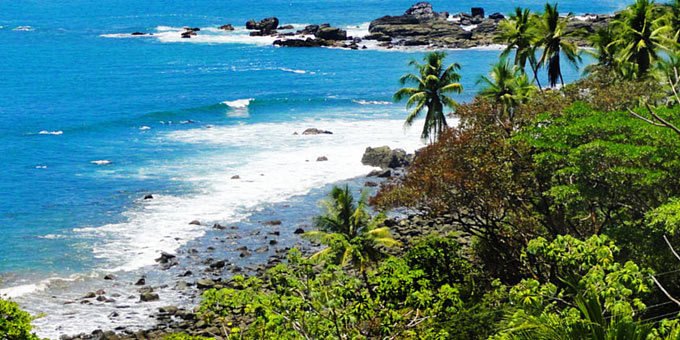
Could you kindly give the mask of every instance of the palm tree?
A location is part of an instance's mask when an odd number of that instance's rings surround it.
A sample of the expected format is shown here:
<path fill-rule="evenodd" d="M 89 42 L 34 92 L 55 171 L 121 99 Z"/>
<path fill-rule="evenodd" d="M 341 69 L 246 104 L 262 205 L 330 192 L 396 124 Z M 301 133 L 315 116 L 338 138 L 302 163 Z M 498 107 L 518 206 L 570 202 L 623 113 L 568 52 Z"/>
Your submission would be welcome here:
<path fill-rule="evenodd" d="M 310 257 L 314 259 L 325 260 L 335 264 L 343 266 L 350 265 L 360 272 L 369 291 L 372 295 L 366 272 L 369 266 L 382 258 L 384 254 L 380 247 L 393 247 L 401 244 L 391 236 L 389 227 L 378 227 L 383 220 L 380 215 L 373 219 L 366 209 L 366 195 L 362 194 L 360 200 L 355 203 L 354 198 L 347 184 L 344 188 L 334 187 L 329 194 L 329 199 L 323 201 L 325 213 L 315 219 L 315 226 L 320 230 L 307 232 L 303 235 L 308 239 L 328 246 Z"/>
<path fill-rule="evenodd" d="M 524 71 L 516 65 L 511 65 L 507 60 L 503 58 L 497 64 L 493 65 L 490 75 L 481 77 L 477 84 L 482 83 L 486 85 L 479 93 L 480 96 L 490 99 L 500 108 L 498 120 L 500 121 L 500 116 L 507 117 L 510 123 L 509 126 L 501 121 L 502 125 L 506 126 L 506 129 L 511 129 L 514 118 L 515 109 L 521 104 L 525 103 L 537 89 L 532 85 Z"/>
<path fill-rule="evenodd" d="M 447 125 L 444 108 L 448 107 L 454 109 L 458 106 L 457 102 L 447 95 L 451 93 L 461 93 L 464 87 L 459 83 L 461 76 L 456 72 L 460 69 L 460 65 L 455 63 L 444 68 L 444 61 L 446 54 L 442 52 L 432 52 L 425 55 L 423 64 L 413 60 L 408 64 L 416 68 L 417 73 L 408 73 L 400 78 L 400 85 L 412 84 L 416 87 L 403 87 L 394 94 L 394 101 L 401 101 L 407 98 L 406 107 L 410 111 L 406 119 L 405 126 L 411 126 L 416 118 L 424 111 L 426 111 L 425 122 L 421 136 L 424 140 L 429 139 L 431 143 L 438 137 Z"/>
<path fill-rule="evenodd" d="M 543 52 L 539 62 L 539 66 L 547 65 L 549 83 L 551 87 L 555 87 L 558 81 L 564 86 L 564 82 L 561 69 L 561 54 L 572 64 L 576 67 L 581 60 L 578 49 L 573 43 L 569 42 L 566 38 L 573 34 L 566 31 L 567 23 L 572 17 L 571 13 L 565 18 L 560 18 L 559 12 L 556 4 L 554 5 L 546 4 L 545 11 L 540 19 L 539 24 L 541 35 L 539 46 L 543 48 Z"/>
<path fill-rule="evenodd" d="M 659 50 L 669 50 L 666 46 L 670 41 L 667 35 L 671 26 L 663 24 L 663 17 L 656 15 L 654 0 L 637 0 L 636 3 L 627 8 L 622 14 L 620 19 L 614 20 L 612 24 L 619 28 L 621 32 L 620 37 L 615 42 L 621 50 L 621 60 L 630 62 L 636 65 L 636 75 L 640 77 L 646 76 L 651 67 L 653 62 L 659 59 Z"/>
<path fill-rule="evenodd" d="M 588 38 L 593 49 L 585 51 L 597 59 L 597 63 L 589 65 L 585 68 L 585 73 L 591 73 L 598 68 L 604 68 L 608 70 L 616 69 L 617 63 L 617 53 L 616 46 L 614 43 L 616 39 L 616 35 L 614 31 L 610 26 L 599 29 L 592 35 Z"/>
<path fill-rule="evenodd" d="M 536 43 L 538 38 L 537 31 L 533 21 L 534 16 L 529 9 L 524 9 L 517 7 L 514 14 L 499 24 L 499 33 L 495 38 L 497 42 L 504 43 L 506 47 L 500 56 L 503 58 L 507 57 L 513 50 L 515 51 L 514 64 L 524 70 L 528 60 L 534 74 L 534 79 L 540 88 L 541 86 L 537 76 L 538 70 L 538 62 L 536 58 Z"/>

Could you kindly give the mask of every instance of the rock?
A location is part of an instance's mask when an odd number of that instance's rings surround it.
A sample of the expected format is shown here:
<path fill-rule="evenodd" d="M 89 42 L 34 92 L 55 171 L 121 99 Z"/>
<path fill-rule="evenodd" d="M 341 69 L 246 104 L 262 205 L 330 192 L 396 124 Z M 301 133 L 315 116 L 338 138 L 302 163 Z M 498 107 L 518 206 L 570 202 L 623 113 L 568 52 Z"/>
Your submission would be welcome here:
<path fill-rule="evenodd" d="M 140 286 L 142 286 L 146 284 L 145 279 L 144 277 L 140 278 L 135 284 L 135 285 Z"/>
<path fill-rule="evenodd" d="M 302 132 L 302 135 L 310 135 L 329 134 L 333 134 L 331 131 L 323 130 L 315 128 L 308 128 Z"/>
<path fill-rule="evenodd" d="M 328 158 L 325 156 L 321 156 L 316 159 L 317 162 L 328 161 Z"/>
<path fill-rule="evenodd" d="M 275 240 L 274 240 L 270 240 L 269 243 L 271 245 L 275 245 L 279 242 Z"/>
<path fill-rule="evenodd" d="M 188 223 L 191 225 L 196 225 L 200 226 L 201 224 L 201 222 L 197 220 L 194 220 Z"/>
<path fill-rule="evenodd" d="M 101 296 L 107 293 L 104 290 L 100 289 L 96 291 L 96 293 L 95 291 L 96 295 Z"/>
<path fill-rule="evenodd" d="M 436 12 L 434 12 L 431 4 L 427 2 L 418 2 L 409 8 L 404 14 L 406 16 L 412 16 L 420 20 L 428 20 L 436 18 L 438 16 Z"/>
<path fill-rule="evenodd" d="M 233 31 L 234 29 L 234 27 L 230 24 L 227 24 L 220 26 L 219 29 L 227 31 Z"/>
<path fill-rule="evenodd" d="M 160 313 L 163 313 L 171 315 L 175 315 L 178 311 L 179 310 L 177 306 L 172 306 L 173 305 L 169 306 L 161 307 L 158 309 Z"/>
<path fill-rule="evenodd" d="M 407 166 L 410 164 L 412 156 L 407 155 L 405 151 L 400 149 L 391 150 L 388 146 L 383 146 L 374 148 L 370 147 L 366 149 L 361 161 L 365 165 L 383 168 L 384 169 L 391 168 L 393 169 Z"/>
<path fill-rule="evenodd" d="M 176 259 L 176 255 L 165 252 L 161 252 L 161 256 L 158 258 L 154 260 L 162 264 L 166 264 L 171 262 L 175 260 Z"/>
<path fill-rule="evenodd" d="M 304 234 L 305 232 L 303 228 L 297 228 L 294 232 L 294 234 Z"/>
<path fill-rule="evenodd" d="M 100 302 L 103 302 L 107 300 L 107 298 L 105 296 L 101 295 L 97 297 L 96 300 Z"/>
<path fill-rule="evenodd" d="M 295 39 L 275 40 L 273 44 L 277 46 L 288 47 L 321 47 L 332 46 L 331 42 L 321 39 L 306 38 L 308 39 Z"/>
<path fill-rule="evenodd" d="M 496 21 L 500 21 L 506 18 L 505 17 L 502 13 L 497 12 L 490 15 L 489 14 L 489 19 L 495 20 Z"/>
<path fill-rule="evenodd" d="M 111 274 L 108 274 L 104 276 L 104 280 L 115 280 L 115 276 Z"/>
<path fill-rule="evenodd" d="M 209 279 L 201 279 L 196 282 L 197 289 L 209 289 L 214 287 L 216 283 L 213 280 Z"/>
<path fill-rule="evenodd" d="M 150 292 L 147 292 L 140 294 L 140 301 L 144 302 L 148 302 L 157 301 L 160 299 L 158 294 L 156 293 Z"/>
<path fill-rule="evenodd" d="M 251 253 L 250 252 L 246 250 L 247 251 L 243 251 L 239 254 L 239 258 L 240 257 L 242 258 L 251 256 Z"/>
<path fill-rule="evenodd" d="M 226 228 L 226 227 L 219 224 L 220 223 L 216 223 L 213 225 L 213 229 L 221 230 L 225 230 Z"/>
<path fill-rule="evenodd" d="M 220 269 L 225 267 L 226 265 L 226 261 L 224 260 L 220 260 L 210 265 L 210 268 L 214 270 L 216 269 Z"/>
<path fill-rule="evenodd" d="M 483 8 L 479 7 L 472 7 L 471 9 L 471 13 L 472 17 L 479 17 L 484 18 L 485 16 L 485 12 Z"/>
<path fill-rule="evenodd" d="M 269 247 L 267 246 L 263 246 L 261 247 L 260 247 L 256 249 L 255 250 L 256 253 L 265 253 L 269 251 Z"/>
<path fill-rule="evenodd" d="M 390 169 L 387 169 L 383 170 L 375 170 L 370 172 L 367 176 L 368 177 L 388 178 L 389 178 L 392 176 L 392 172 Z"/>
<path fill-rule="evenodd" d="M 377 187 L 378 185 L 379 184 L 371 181 L 366 181 L 368 182 L 365 182 L 364 186 L 367 187 Z"/>
<path fill-rule="evenodd" d="M 282 224 L 283 223 L 279 220 L 271 220 L 263 223 L 264 225 L 277 226 Z"/>
<path fill-rule="evenodd" d="M 95 298 L 96 296 L 95 292 L 89 292 L 85 294 L 82 298 L 83 299 Z"/>
<path fill-rule="evenodd" d="M 132 33 L 131 34 L 131 35 L 136 36 L 146 35 L 146 33 L 140 32 L 134 32 Z"/>
<path fill-rule="evenodd" d="M 260 35 L 268 35 L 274 33 L 278 26 L 279 26 L 279 22 L 278 18 L 274 17 L 270 17 L 260 20 L 262 21 L 256 22 L 253 20 L 249 20 L 246 24 L 246 28 L 250 30 L 259 30 Z"/>
<path fill-rule="evenodd" d="M 316 37 L 320 39 L 336 41 L 341 40 L 347 40 L 347 32 L 339 28 L 329 27 L 321 27 L 315 34 Z"/>
<path fill-rule="evenodd" d="M 278 27 L 279 30 L 289 30 L 294 29 L 294 26 L 292 25 L 286 25 Z"/>
<path fill-rule="evenodd" d="M 143 199 L 146 200 L 152 199 L 155 197 L 151 194 L 146 194 L 148 195 L 145 195 Z"/>
<path fill-rule="evenodd" d="M 230 178 L 233 180 L 240 179 L 240 176 L 239 175 L 235 175 Z"/>

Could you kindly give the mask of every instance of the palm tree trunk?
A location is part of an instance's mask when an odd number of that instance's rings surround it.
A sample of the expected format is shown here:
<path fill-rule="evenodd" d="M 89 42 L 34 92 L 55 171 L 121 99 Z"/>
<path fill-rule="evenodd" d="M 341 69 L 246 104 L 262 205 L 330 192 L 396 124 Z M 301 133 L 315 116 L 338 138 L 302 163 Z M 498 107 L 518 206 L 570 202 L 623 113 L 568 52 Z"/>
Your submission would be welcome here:
<path fill-rule="evenodd" d="M 362 270 L 360 270 L 362 275 L 362 276 L 365 286 L 369 293 L 369 296 L 373 299 L 375 299 L 375 294 L 372 290 L 369 281 L 366 270 L 364 269 Z"/>

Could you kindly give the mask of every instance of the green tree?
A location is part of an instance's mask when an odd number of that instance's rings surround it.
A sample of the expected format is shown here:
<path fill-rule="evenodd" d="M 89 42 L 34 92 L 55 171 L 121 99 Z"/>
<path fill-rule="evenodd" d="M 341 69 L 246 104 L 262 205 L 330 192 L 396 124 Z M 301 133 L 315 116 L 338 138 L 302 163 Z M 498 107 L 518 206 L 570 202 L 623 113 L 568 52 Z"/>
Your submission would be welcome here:
<path fill-rule="evenodd" d="M 538 69 L 538 61 L 536 58 L 536 43 L 538 40 L 538 32 L 534 20 L 534 16 L 529 9 L 524 9 L 517 7 L 514 14 L 499 24 L 499 32 L 496 38 L 496 42 L 504 43 L 507 47 L 502 51 L 501 57 L 506 58 L 513 50 L 515 51 L 514 64 L 523 70 L 525 70 L 528 61 L 534 74 L 534 78 L 540 89 L 541 85 L 537 75 Z"/>
<path fill-rule="evenodd" d="M 621 66 L 618 59 L 617 45 L 615 43 L 617 36 L 615 30 L 610 26 L 609 26 L 598 29 L 594 34 L 589 36 L 588 39 L 593 49 L 591 50 L 586 50 L 587 53 L 593 56 L 597 59 L 597 63 L 591 64 L 585 67 L 585 73 L 588 74 L 593 73 L 601 69 L 608 71 L 621 71 Z"/>
<path fill-rule="evenodd" d="M 514 120 L 515 109 L 521 104 L 525 103 L 536 90 L 527 77 L 523 70 L 517 66 L 511 66 L 505 59 L 501 59 L 497 64 L 493 65 L 490 75 L 481 77 L 477 84 L 483 83 L 485 87 L 479 92 L 479 96 L 492 100 L 499 108 L 499 115 L 498 120 L 508 129 L 512 129 Z M 502 119 L 507 119 L 508 123 L 503 122 Z"/>
<path fill-rule="evenodd" d="M 400 85 L 410 84 L 416 87 L 403 87 L 394 94 L 394 101 L 401 101 L 407 98 L 406 107 L 409 112 L 405 124 L 409 126 L 425 111 L 426 115 L 421 138 L 434 141 L 447 126 L 446 116 L 444 110 L 447 107 L 453 110 L 458 106 L 457 102 L 448 95 L 452 93 L 462 93 L 463 87 L 459 82 L 462 76 L 456 71 L 460 70 L 460 64 L 454 63 L 445 68 L 444 63 L 446 52 L 432 52 L 425 55 L 423 64 L 413 60 L 408 65 L 415 67 L 418 73 L 408 73 L 400 78 Z"/>
<path fill-rule="evenodd" d="M 620 50 L 620 58 L 622 62 L 629 62 L 635 65 L 635 75 L 638 77 L 644 77 L 659 58 L 659 52 L 662 50 L 668 50 L 667 45 L 669 41 L 667 33 L 671 30 L 670 26 L 664 24 L 664 18 L 658 15 L 655 5 L 653 0 L 638 0 L 621 13 L 621 17 L 612 22 L 615 28 L 619 30 L 620 34 L 618 38 L 615 42 Z"/>
<path fill-rule="evenodd" d="M 32 318 L 30 314 L 20 309 L 18 305 L 14 302 L 0 299 L 0 339 L 7 340 L 37 340 L 39 339 L 35 334 L 31 333 L 32 328 L 31 324 Z"/>
<path fill-rule="evenodd" d="M 401 244 L 391 236 L 388 226 L 379 227 L 384 218 L 380 214 L 373 219 L 366 209 L 366 196 L 362 194 L 361 198 L 355 203 L 354 198 L 347 184 L 344 188 L 334 187 L 331 191 L 328 199 L 323 202 L 325 213 L 315 219 L 315 226 L 320 230 L 305 232 L 304 237 L 328 246 L 311 257 L 314 259 L 322 259 L 341 266 L 351 265 L 361 273 L 367 286 L 369 285 L 366 271 L 369 266 L 384 256 L 382 247 L 393 247 Z"/>
<path fill-rule="evenodd" d="M 543 52 L 538 65 L 547 67 L 549 84 L 552 88 L 559 82 L 564 85 L 561 67 L 561 56 L 563 55 L 572 65 L 577 66 L 581 59 L 578 49 L 575 44 L 566 39 L 575 33 L 566 31 L 567 23 L 572 17 L 571 13 L 565 18 L 561 18 L 556 4 L 554 5 L 546 4 L 544 13 L 540 18 L 539 24 L 540 36 L 539 46 L 543 48 Z"/>

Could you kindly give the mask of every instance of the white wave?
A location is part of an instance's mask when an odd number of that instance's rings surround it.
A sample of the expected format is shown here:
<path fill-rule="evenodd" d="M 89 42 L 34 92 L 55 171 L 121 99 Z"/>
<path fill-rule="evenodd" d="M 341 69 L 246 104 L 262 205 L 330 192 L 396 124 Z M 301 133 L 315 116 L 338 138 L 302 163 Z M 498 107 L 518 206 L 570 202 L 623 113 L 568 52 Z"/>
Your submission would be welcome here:
<path fill-rule="evenodd" d="M 461 28 L 466 31 L 471 31 L 477 28 L 479 26 L 474 24 L 472 25 L 461 25 Z"/>
<path fill-rule="evenodd" d="M 240 99 L 231 101 L 225 101 L 221 103 L 235 109 L 243 109 L 247 108 L 254 99 L 255 98 L 248 98 L 244 99 Z"/>
<path fill-rule="evenodd" d="M 53 277 L 42 280 L 36 283 L 23 284 L 10 287 L 2 288 L 0 290 L 0 297 L 14 299 L 33 293 L 46 290 L 53 285 L 62 284 L 84 279 L 92 275 L 87 275 L 75 274 L 69 277 Z"/>
<path fill-rule="evenodd" d="M 37 169 L 46 169 L 49 167 L 46 165 L 38 165 L 34 167 Z"/>
<path fill-rule="evenodd" d="M 379 101 L 361 100 L 352 100 L 352 102 L 362 105 L 390 105 L 394 103 L 387 101 Z"/>
<path fill-rule="evenodd" d="M 591 21 L 597 19 L 598 16 L 596 15 L 591 15 L 588 14 L 584 15 L 577 15 L 573 17 L 573 19 L 581 21 Z"/>
<path fill-rule="evenodd" d="M 366 22 L 359 25 L 350 25 L 343 28 L 347 31 L 348 38 L 350 36 L 356 38 L 362 38 L 370 34 L 369 30 L 370 22 Z"/>
<path fill-rule="evenodd" d="M 147 130 L 149 130 L 152 128 L 148 126 L 142 126 L 138 129 L 143 131 Z"/>
<path fill-rule="evenodd" d="M 76 232 L 102 241 L 94 246 L 93 251 L 95 257 L 103 260 L 112 271 L 131 270 L 153 264 L 161 251 L 173 252 L 190 240 L 201 236 L 212 222 L 231 223 L 246 218 L 251 210 L 263 204 L 280 202 L 294 195 L 304 194 L 325 184 L 366 174 L 372 169 L 361 164 L 360 159 L 367 146 L 389 145 L 393 147 L 401 147 L 411 152 L 422 145 L 418 135 L 418 129 L 411 129 L 405 134 L 402 120 L 383 120 L 348 120 L 250 124 L 223 127 L 199 128 L 171 132 L 158 137 L 175 142 L 204 145 L 211 149 L 248 149 L 247 153 L 240 155 L 218 152 L 213 155 L 188 159 L 172 166 L 143 169 L 139 172 L 148 171 L 169 176 L 195 187 L 198 193 L 188 196 L 157 196 L 124 213 L 126 222 L 96 227 L 74 229 Z M 321 136 L 292 135 L 296 131 L 301 131 L 310 126 L 333 131 L 333 135 Z M 233 181 L 227 174 L 239 174 L 243 181 Z M 329 162 L 315 162 L 318 156 L 326 156 Z M 188 224 L 194 220 L 203 221 L 203 226 Z"/>
<path fill-rule="evenodd" d="M 14 27 L 13 31 L 34 31 L 34 28 L 30 26 L 19 26 L 15 28 Z"/>
<path fill-rule="evenodd" d="M 38 238 L 45 239 L 62 239 L 66 237 L 64 235 L 52 234 L 46 234 L 48 235 L 38 236 Z"/>
<path fill-rule="evenodd" d="M 38 134 L 43 135 L 62 135 L 63 133 L 63 131 L 53 131 L 43 130 L 38 133 Z"/>
<path fill-rule="evenodd" d="M 101 34 L 100 37 L 111 38 L 148 38 L 153 37 L 153 34 L 133 35 L 129 33 L 112 33 L 110 34 Z"/>
<path fill-rule="evenodd" d="M 294 69 L 286 68 L 282 67 L 277 69 L 286 72 L 288 72 L 298 74 L 316 74 L 316 72 L 311 71 L 307 71 L 298 69 Z"/>
<path fill-rule="evenodd" d="M 91 163 L 97 165 L 107 165 L 113 163 L 109 160 L 95 160 L 90 162 Z"/>

